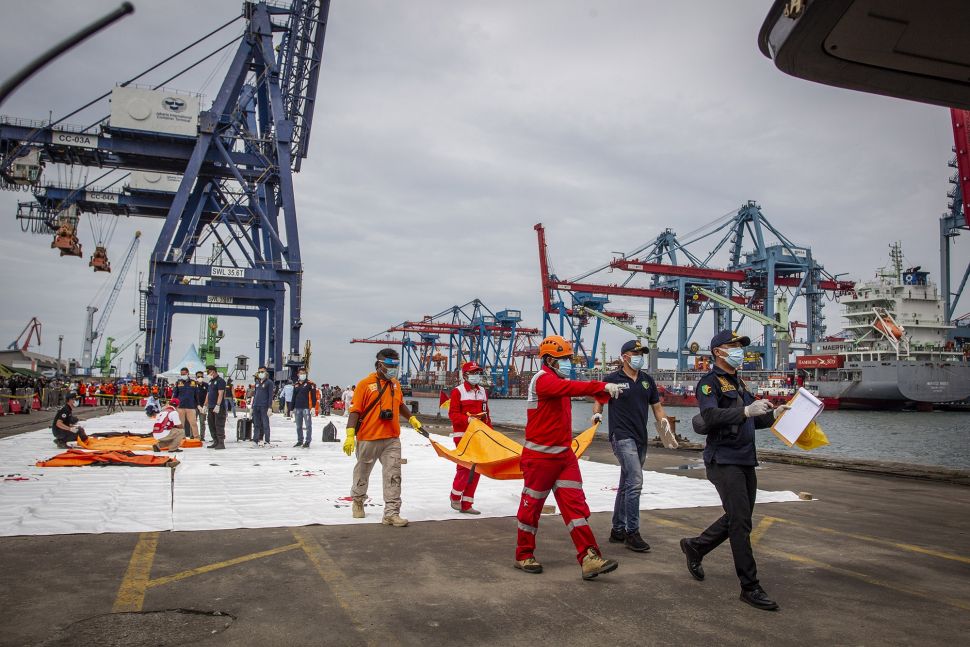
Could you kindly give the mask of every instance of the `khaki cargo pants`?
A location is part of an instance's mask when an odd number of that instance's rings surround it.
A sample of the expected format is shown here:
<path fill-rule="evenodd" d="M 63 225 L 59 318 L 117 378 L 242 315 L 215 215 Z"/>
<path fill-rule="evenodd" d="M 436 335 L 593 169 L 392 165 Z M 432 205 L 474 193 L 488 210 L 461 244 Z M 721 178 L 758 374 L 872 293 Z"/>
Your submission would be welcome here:
<path fill-rule="evenodd" d="M 189 438 L 199 438 L 197 410 L 194 408 L 179 408 L 178 411 L 180 418 L 184 424 L 184 430 Z"/>
<path fill-rule="evenodd" d="M 178 449 L 185 436 L 183 429 L 174 428 L 163 438 L 155 440 L 161 450 L 166 451 L 173 449 Z"/>
<path fill-rule="evenodd" d="M 385 504 L 384 517 L 400 514 L 401 506 L 401 443 L 399 438 L 359 441 L 356 446 L 357 463 L 354 468 L 351 494 L 354 499 L 363 502 L 366 498 L 370 475 L 378 459 L 382 466 L 383 494 Z"/>

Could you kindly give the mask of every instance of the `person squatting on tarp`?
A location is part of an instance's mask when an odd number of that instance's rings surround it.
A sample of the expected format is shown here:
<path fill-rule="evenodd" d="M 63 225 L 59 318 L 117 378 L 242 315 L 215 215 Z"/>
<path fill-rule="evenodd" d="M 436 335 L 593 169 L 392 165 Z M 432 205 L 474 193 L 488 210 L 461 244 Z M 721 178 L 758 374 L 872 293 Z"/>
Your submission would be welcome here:
<path fill-rule="evenodd" d="M 156 415 L 152 431 L 155 442 L 152 448 L 155 452 L 165 451 L 174 452 L 181 452 L 180 445 L 185 437 L 182 420 L 177 409 L 180 405 L 180 401 L 177 397 L 173 399 Z"/>
<path fill-rule="evenodd" d="M 190 438 L 199 438 L 198 414 L 197 409 L 199 404 L 198 399 L 199 382 L 191 378 L 187 367 L 182 367 L 171 398 L 179 400 L 178 413 L 184 425 L 184 433 Z"/>
<path fill-rule="evenodd" d="M 544 338 L 539 346 L 540 370 L 532 377 L 527 398 L 536 405 L 528 410 L 525 437 L 520 465 L 524 476 L 524 486 L 517 515 L 518 524 L 515 567 L 529 573 L 542 573 L 542 566 L 535 558 L 536 535 L 544 502 L 549 494 L 553 493 L 576 550 L 584 581 L 615 570 L 619 563 L 602 557 L 588 520 L 590 513 L 582 486 L 582 479 L 577 457 L 572 450 L 572 420 L 571 397 L 589 395 L 603 401 L 620 393 L 621 386 L 598 381 L 574 381 L 565 378 L 571 371 L 572 344 L 560 336 L 555 335 Z"/>
<path fill-rule="evenodd" d="M 704 556 L 729 539 L 736 572 L 741 584 L 740 600 L 760 609 L 775 610 L 780 606 L 767 595 L 759 583 L 750 537 L 757 485 L 756 468 L 755 429 L 769 428 L 788 405 L 776 408 L 767 400 L 755 399 L 737 372 L 744 359 L 744 347 L 750 345 L 750 339 L 728 330 L 717 332 L 709 345 L 715 360 L 715 366 L 699 380 L 695 391 L 704 425 L 694 430 L 707 436 L 703 456 L 708 480 L 716 487 L 725 513 L 698 537 L 680 539 L 680 546 L 686 557 L 688 570 L 695 579 L 702 581 L 705 576 L 701 561 Z"/>
<path fill-rule="evenodd" d="M 481 385 L 483 374 L 482 368 L 474 361 L 464 362 L 461 368 L 463 379 L 462 383 L 452 389 L 450 396 L 449 415 L 453 428 L 451 435 L 457 448 L 468 426 L 469 418 L 474 417 L 491 426 L 491 421 L 488 411 L 488 396 L 486 391 Z M 467 514 L 477 515 L 481 513 L 473 507 L 475 494 L 480 476 L 462 465 L 457 465 L 450 497 L 451 508 Z"/>
<path fill-rule="evenodd" d="M 253 424 L 253 444 L 258 447 L 262 444 L 270 444 L 270 429 L 269 412 L 272 405 L 275 389 L 274 381 L 268 377 L 266 366 L 259 366 L 251 405 Z"/>
<path fill-rule="evenodd" d="M 64 449 L 68 448 L 67 442 L 74 442 L 80 439 L 87 440 L 87 436 L 83 428 L 78 425 L 79 420 L 74 416 L 73 411 L 78 405 L 78 397 L 77 393 L 71 392 L 67 396 L 64 406 L 59 409 L 55 415 L 52 425 L 52 431 L 54 438 L 55 445 L 60 448 Z"/>
<path fill-rule="evenodd" d="M 609 402 L 609 440 L 621 470 L 612 520 L 609 543 L 621 543 L 634 552 L 648 552 L 651 546 L 640 536 L 640 499 L 643 482 L 643 468 L 647 451 L 649 410 L 653 410 L 659 432 L 671 438 L 670 425 L 665 414 L 654 379 L 642 370 L 647 349 L 637 340 L 630 340 L 621 346 L 622 367 L 604 376 L 603 381 L 627 386 L 620 394 Z M 593 406 L 592 423 L 602 422 L 603 405 L 597 402 Z"/>
<path fill-rule="evenodd" d="M 212 442 L 207 448 L 212 449 L 225 449 L 225 428 L 227 413 L 225 398 L 227 393 L 226 382 L 219 374 L 214 364 L 206 367 L 209 377 L 206 405 L 208 412 L 208 420 L 209 430 Z"/>
<path fill-rule="evenodd" d="M 348 456 L 356 450 L 357 461 L 354 468 L 351 494 L 353 501 L 352 513 L 354 518 L 365 518 L 364 505 L 367 494 L 369 478 L 376 461 L 380 461 L 382 466 L 384 509 L 382 524 L 398 527 L 408 526 L 408 520 L 400 516 L 401 504 L 401 449 L 399 416 L 404 416 L 415 431 L 422 432 L 422 425 L 404 403 L 401 386 L 397 379 L 400 364 L 398 352 L 387 347 L 377 352 L 376 370 L 358 383 L 351 406 L 343 449 Z"/>
<path fill-rule="evenodd" d="M 161 408 L 158 399 L 153 395 L 149 395 L 146 401 L 145 410 L 146 416 L 153 417 L 158 414 Z"/>
<path fill-rule="evenodd" d="M 299 369 L 297 382 L 293 387 L 292 404 L 296 421 L 297 441 L 294 447 L 300 447 L 309 448 L 312 438 L 312 417 L 317 404 L 317 387 L 312 381 L 308 381 L 306 369 Z M 304 423 L 306 427 L 306 434 L 305 439 L 303 432 Z"/>

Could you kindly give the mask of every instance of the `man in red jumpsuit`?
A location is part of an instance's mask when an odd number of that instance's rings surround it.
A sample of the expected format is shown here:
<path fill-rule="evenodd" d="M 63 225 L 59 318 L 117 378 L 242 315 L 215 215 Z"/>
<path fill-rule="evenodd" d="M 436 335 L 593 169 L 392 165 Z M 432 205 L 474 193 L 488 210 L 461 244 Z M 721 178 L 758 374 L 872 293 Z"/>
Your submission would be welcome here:
<path fill-rule="evenodd" d="M 457 447 L 467 428 L 470 418 L 475 417 L 491 427 L 491 422 L 488 412 L 487 393 L 481 385 L 482 377 L 482 368 L 474 361 L 464 362 L 461 368 L 463 382 L 453 389 L 450 394 L 449 417 L 453 426 L 452 437 Z M 466 514 L 477 515 L 481 513 L 473 507 L 475 493 L 480 475 L 472 472 L 468 469 L 458 464 L 451 492 L 450 499 L 452 508 Z"/>
<path fill-rule="evenodd" d="M 548 495 L 553 493 L 576 549 L 584 581 L 615 570 L 619 563 L 603 558 L 588 522 L 590 513 L 582 487 L 582 478 L 577 458 L 571 449 L 572 437 L 571 396 L 592 396 L 603 403 L 620 392 L 620 386 L 599 381 L 574 381 L 565 378 L 571 371 L 572 345 L 561 336 L 554 335 L 544 338 L 539 347 L 540 369 L 531 380 L 529 387 L 529 401 L 537 404 L 527 412 L 524 447 L 520 464 L 524 477 L 524 486 L 517 515 L 518 525 L 515 567 L 529 573 L 542 573 L 542 565 L 534 558 L 535 538 L 543 505 Z"/>

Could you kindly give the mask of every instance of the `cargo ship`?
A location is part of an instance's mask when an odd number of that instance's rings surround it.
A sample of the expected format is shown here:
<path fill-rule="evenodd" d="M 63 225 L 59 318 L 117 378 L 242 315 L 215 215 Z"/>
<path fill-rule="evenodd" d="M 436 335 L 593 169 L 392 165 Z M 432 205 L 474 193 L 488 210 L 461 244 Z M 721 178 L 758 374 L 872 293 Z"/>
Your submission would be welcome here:
<path fill-rule="evenodd" d="M 904 269 L 901 246 L 897 243 L 890 246 L 891 266 L 878 270 L 874 279 L 856 286 L 854 293 L 843 302 L 843 315 L 847 323 L 843 341 L 815 344 L 813 354 L 797 357 L 796 367 L 805 378 L 805 385 L 815 391 L 828 409 L 893 409 L 914 408 L 922 410 L 951 406 L 958 407 L 970 397 L 970 347 L 958 347 L 949 337 L 954 327 L 945 318 L 944 301 L 928 274 L 919 267 Z"/>

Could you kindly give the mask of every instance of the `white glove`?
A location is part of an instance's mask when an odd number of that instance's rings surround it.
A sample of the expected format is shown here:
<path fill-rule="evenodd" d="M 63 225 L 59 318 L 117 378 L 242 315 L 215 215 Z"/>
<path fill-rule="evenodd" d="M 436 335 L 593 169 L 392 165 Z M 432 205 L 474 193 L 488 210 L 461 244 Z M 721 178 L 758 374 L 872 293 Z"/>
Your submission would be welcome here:
<path fill-rule="evenodd" d="M 760 416 L 772 410 L 773 406 L 770 401 L 763 399 L 758 399 L 751 404 L 744 407 L 744 415 L 749 418 Z"/>
<path fill-rule="evenodd" d="M 615 398 L 619 396 L 620 392 L 624 389 L 619 384 L 611 383 L 605 383 L 605 391 L 609 394 L 611 398 Z"/>
<path fill-rule="evenodd" d="M 785 404 L 784 405 L 780 405 L 776 407 L 773 411 L 775 420 L 777 419 L 786 411 L 791 409 L 791 405 Z"/>
<path fill-rule="evenodd" d="M 591 423 L 594 424 L 601 423 L 602 421 L 602 414 L 600 413 L 594 413 L 591 418 Z"/>
<path fill-rule="evenodd" d="M 656 429 L 665 448 L 672 449 L 678 448 L 679 444 L 671 429 L 669 420 L 667 418 L 663 418 L 656 421 Z"/>

